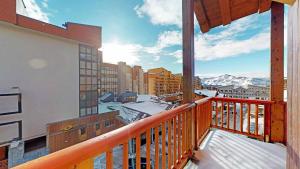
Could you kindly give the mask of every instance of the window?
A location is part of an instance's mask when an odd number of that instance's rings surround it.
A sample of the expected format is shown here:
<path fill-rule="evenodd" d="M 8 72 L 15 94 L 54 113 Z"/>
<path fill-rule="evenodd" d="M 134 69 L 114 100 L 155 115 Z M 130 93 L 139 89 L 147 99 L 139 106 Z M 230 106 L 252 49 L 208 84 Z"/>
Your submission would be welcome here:
<path fill-rule="evenodd" d="M 80 75 L 79 73 L 80 79 L 80 94 L 79 98 L 80 102 L 80 117 L 99 113 L 98 112 L 98 79 L 98 58 L 99 60 L 97 53 L 97 49 L 84 45 L 80 45 L 79 47 L 80 71 Z"/>
<path fill-rule="evenodd" d="M 96 123 L 95 125 L 95 129 L 98 130 L 100 129 L 100 123 Z"/>
<path fill-rule="evenodd" d="M 112 124 L 111 120 L 106 120 L 104 124 L 105 127 L 110 127 Z"/>
<path fill-rule="evenodd" d="M 80 129 L 80 134 L 81 136 L 86 134 L 86 129 L 87 128 L 83 127 L 81 128 Z"/>

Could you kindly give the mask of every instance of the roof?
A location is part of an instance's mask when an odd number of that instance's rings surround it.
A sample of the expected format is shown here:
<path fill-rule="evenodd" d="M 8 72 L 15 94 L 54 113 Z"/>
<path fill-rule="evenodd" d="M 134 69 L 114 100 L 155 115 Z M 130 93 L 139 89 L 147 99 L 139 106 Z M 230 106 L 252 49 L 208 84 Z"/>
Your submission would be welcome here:
<path fill-rule="evenodd" d="M 196 16 L 200 26 L 200 28 L 203 33 L 208 32 L 212 28 L 222 25 L 226 25 L 231 23 L 233 21 L 252 14 L 257 13 L 261 13 L 269 10 L 271 6 L 271 0 L 194 0 L 194 8 Z"/>
<path fill-rule="evenodd" d="M 81 24 L 68 22 L 65 23 L 66 28 L 60 27 L 44 22 L 30 18 L 26 16 L 20 15 L 16 13 L 16 0 L 0 0 L 0 21 L 16 25 L 17 26 L 28 29 L 56 36 L 73 40 L 95 47 L 100 48 L 101 46 L 101 31 L 102 31 L 101 27 Z"/>
<path fill-rule="evenodd" d="M 194 93 L 198 95 L 203 95 L 209 97 L 216 97 L 217 95 L 217 91 L 215 90 L 209 90 L 205 89 L 203 90 L 195 90 Z"/>

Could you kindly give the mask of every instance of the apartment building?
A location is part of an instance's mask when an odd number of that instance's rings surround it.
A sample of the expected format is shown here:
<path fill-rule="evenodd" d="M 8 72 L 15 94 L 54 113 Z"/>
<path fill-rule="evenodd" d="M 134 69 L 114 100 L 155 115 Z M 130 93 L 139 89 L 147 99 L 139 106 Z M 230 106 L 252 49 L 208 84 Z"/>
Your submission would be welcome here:
<path fill-rule="evenodd" d="M 218 91 L 222 94 L 224 94 L 224 97 L 237 98 L 242 98 L 246 99 L 250 98 L 251 99 L 255 99 L 268 100 L 269 98 L 269 91 L 270 91 L 269 87 L 250 85 L 249 85 L 245 87 L 237 87 L 233 85 L 228 85 L 230 86 L 222 86 L 218 87 Z"/>
<path fill-rule="evenodd" d="M 133 91 L 132 78 L 132 68 L 124 62 L 119 62 L 118 65 L 118 77 L 119 81 L 118 92 L 119 94 L 126 91 Z"/>
<path fill-rule="evenodd" d="M 147 94 L 148 94 L 148 90 L 149 92 L 148 87 L 148 72 L 145 72 L 143 76 L 144 78 L 144 91 L 145 89 L 144 93 Z"/>
<path fill-rule="evenodd" d="M 1 59 L 0 74 L 0 88 L 9 90 L 1 94 L 0 111 L 0 147 L 8 147 L 12 141 L 20 140 L 25 142 L 25 150 L 28 145 L 27 143 L 38 138 L 45 138 L 46 134 L 46 124 L 62 120 L 81 117 L 98 113 L 98 72 L 99 52 L 98 50 L 101 46 L 101 27 L 67 22 L 64 27 L 60 27 L 29 18 L 29 17 L 17 14 L 16 9 L 17 4 L 16 0 L 0 0 L 0 55 Z M 20 105 L 16 100 L 11 98 L 11 94 L 21 95 L 21 108 L 18 112 L 4 109 L 2 104 Z M 18 93 L 10 92 L 18 87 Z"/>
<path fill-rule="evenodd" d="M 134 66 L 132 69 L 132 82 L 133 92 L 140 94 L 145 94 L 144 79 L 144 72 L 141 66 Z"/>
<path fill-rule="evenodd" d="M 102 96 L 107 93 L 113 93 L 115 97 L 119 94 L 118 91 L 119 80 L 118 75 L 118 65 L 114 64 L 106 63 L 100 63 L 99 66 L 100 71 L 99 82 L 98 82 L 100 86 L 100 96 Z"/>
<path fill-rule="evenodd" d="M 147 76 L 147 81 L 148 81 L 147 85 L 148 89 L 148 94 L 153 95 L 159 96 L 173 93 L 180 92 L 182 88 L 182 75 L 177 74 L 177 75 L 172 74 L 172 72 L 167 70 L 163 68 L 156 68 L 154 69 L 149 69 L 146 76 Z"/>

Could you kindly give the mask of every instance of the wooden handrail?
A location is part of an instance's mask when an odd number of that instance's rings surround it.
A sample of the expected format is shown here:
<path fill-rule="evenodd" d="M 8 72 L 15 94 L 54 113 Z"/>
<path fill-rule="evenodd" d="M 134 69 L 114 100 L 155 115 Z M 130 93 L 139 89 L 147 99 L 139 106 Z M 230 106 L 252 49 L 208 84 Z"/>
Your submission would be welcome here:
<path fill-rule="evenodd" d="M 73 166 L 77 166 L 77 169 L 84 164 L 82 163 L 103 153 L 112 151 L 110 150 L 115 147 L 122 144 L 132 138 L 135 138 L 136 136 L 146 132 L 149 129 L 154 128 L 158 126 L 162 123 L 176 118 L 179 114 L 187 112 L 193 108 L 196 104 L 185 104 L 183 105 L 171 110 L 162 112 L 144 119 L 135 122 L 100 136 L 91 139 L 56 152 L 40 158 L 15 167 L 14 169 L 62 169 L 69 168 Z M 173 121 L 173 125 L 178 123 Z"/>

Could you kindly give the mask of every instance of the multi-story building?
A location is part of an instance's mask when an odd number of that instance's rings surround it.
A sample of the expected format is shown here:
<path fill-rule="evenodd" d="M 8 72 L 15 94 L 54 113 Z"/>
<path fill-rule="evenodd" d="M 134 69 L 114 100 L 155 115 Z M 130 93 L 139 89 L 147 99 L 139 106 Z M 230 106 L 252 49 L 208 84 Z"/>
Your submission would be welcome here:
<path fill-rule="evenodd" d="M 116 96 L 118 95 L 118 88 L 119 84 L 118 71 L 118 65 L 114 64 L 106 63 L 102 63 L 98 66 L 100 66 L 100 74 L 99 78 L 100 92 L 99 92 L 101 97 L 102 96 L 106 93 L 113 93 L 115 97 Z"/>
<path fill-rule="evenodd" d="M 193 85 L 195 90 L 201 90 L 202 89 L 201 80 L 199 76 L 195 76 L 193 80 Z"/>
<path fill-rule="evenodd" d="M 21 101 L 22 103 L 20 111 L 3 110 L 2 102 L 10 102 L 11 98 L 5 94 L 1 97 L 0 106 L 0 147 L 6 147 L 14 140 L 25 141 L 25 150 L 33 150 L 27 147 L 33 144 L 26 144 L 38 140 L 42 140 L 46 145 L 46 125 L 59 120 L 63 120 L 90 115 L 98 113 L 98 80 L 97 82 L 98 70 L 99 54 L 98 50 L 101 46 L 101 27 L 85 25 L 67 22 L 64 27 L 59 27 L 24 16 L 16 13 L 16 8 L 17 4 L 16 0 L 5 0 L 0 2 L 0 55 L 1 59 L 0 74 L 0 87 L 5 89 L 18 87 L 22 97 Z"/>
<path fill-rule="evenodd" d="M 133 92 L 140 94 L 145 94 L 144 79 L 144 72 L 141 66 L 134 66 L 132 70 L 132 82 Z"/>
<path fill-rule="evenodd" d="M 144 93 L 147 94 L 148 94 L 148 72 L 145 72 L 143 76 L 144 78 Z"/>
<path fill-rule="evenodd" d="M 147 88 L 148 86 L 148 94 L 153 95 L 159 96 L 163 95 L 168 94 L 179 92 L 181 91 L 182 81 L 182 75 L 177 74 L 177 75 L 172 74 L 172 72 L 167 70 L 163 68 L 154 68 L 156 69 L 152 69 L 148 70 L 147 74 L 148 78 L 147 79 L 148 83 Z"/>
<path fill-rule="evenodd" d="M 118 78 L 119 80 L 118 93 L 121 93 L 127 91 L 131 91 L 133 90 L 132 85 L 132 68 L 124 62 L 119 62 L 118 65 Z"/>
<path fill-rule="evenodd" d="M 230 86 L 224 86 L 218 87 L 218 91 L 222 94 L 224 94 L 224 97 L 237 98 L 245 98 L 267 100 L 269 99 L 269 91 L 270 91 L 269 87 L 260 86 L 250 85 L 246 86 L 248 87 L 240 87 L 242 86 L 237 87 L 233 85 L 228 85 Z"/>

